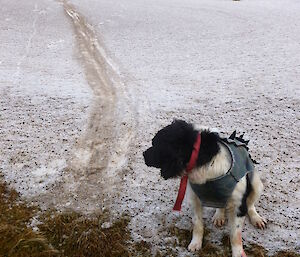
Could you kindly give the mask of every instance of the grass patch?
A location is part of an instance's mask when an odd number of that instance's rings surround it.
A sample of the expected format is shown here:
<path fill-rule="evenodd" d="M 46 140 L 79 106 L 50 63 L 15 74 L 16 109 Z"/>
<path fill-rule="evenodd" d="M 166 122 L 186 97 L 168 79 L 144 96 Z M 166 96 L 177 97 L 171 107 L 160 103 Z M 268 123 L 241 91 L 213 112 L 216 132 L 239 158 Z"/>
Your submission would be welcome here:
<path fill-rule="evenodd" d="M 144 257 L 153 256 L 159 257 L 166 256 L 179 256 L 180 247 L 188 248 L 187 247 L 191 239 L 191 232 L 188 230 L 180 229 L 174 226 L 167 228 L 167 235 L 178 238 L 170 244 L 165 246 L 153 254 L 151 244 L 144 241 L 134 242 L 130 236 L 130 232 L 128 226 L 130 219 L 127 215 L 123 215 L 112 222 L 109 212 L 104 212 L 96 215 L 86 216 L 75 212 L 65 213 L 60 213 L 54 210 L 43 213 L 36 207 L 31 206 L 21 201 L 17 192 L 8 188 L 6 184 L 0 180 L 0 257 L 100 257 L 119 257 L 140 256 Z M 203 248 L 198 252 L 198 256 L 207 257 L 226 257 L 231 256 L 230 243 L 228 236 L 223 237 L 221 246 L 214 245 L 205 240 L 210 231 L 206 230 L 204 235 Z M 244 248 L 249 257 L 269 257 L 266 251 L 263 247 L 256 245 L 251 245 Z M 29 225 L 32 218 L 38 215 L 41 222 L 38 226 L 39 232 L 34 231 Z M 272 257 L 300 257 L 297 253 L 280 251 Z"/>
<path fill-rule="evenodd" d="M 58 253 L 47 241 L 43 235 L 35 233 L 32 229 L 27 226 L 30 220 L 36 213 L 37 209 L 19 201 L 18 193 L 14 190 L 8 190 L 7 186 L 2 182 L 0 182 L 0 256 L 8 257 L 24 257 L 47 256 L 54 256 Z"/>
<path fill-rule="evenodd" d="M 39 215 L 40 225 L 38 225 L 39 231 L 35 232 L 29 225 L 32 218 L 36 216 L 41 211 L 36 207 L 32 207 L 21 201 L 17 192 L 8 188 L 4 182 L 0 181 L 0 257 L 62 257 L 108 257 L 151 256 L 151 245 L 143 241 L 139 242 L 133 242 L 130 236 L 130 232 L 127 226 L 130 220 L 127 215 L 123 215 L 112 222 L 109 212 L 104 212 L 100 214 L 89 216 L 83 215 L 75 212 L 65 213 L 60 213 L 55 210 L 48 211 Z"/>
<path fill-rule="evenodd" d="M 73 212 L 71 213 L 64 213 L 53 215 L 50 212 L 40 218 L 44 222 L 39 226 L 40 230 L 54 247 L 59 250 L 60 256 L 65 257 L 69 256 L 80 257 L 82 256 L 87 257 L 92 257 L 101 254 L 101 256 L 130 256 L 130 252 L 128 248 L 128 242 L 130 238 L 130 234 L 127 228 L 129 218 L 124 215 L 112 224 L 103 227 L 103 224 L 110 224 L 108 212 L 91 217 L 87 217 L 77 213 Z"/>

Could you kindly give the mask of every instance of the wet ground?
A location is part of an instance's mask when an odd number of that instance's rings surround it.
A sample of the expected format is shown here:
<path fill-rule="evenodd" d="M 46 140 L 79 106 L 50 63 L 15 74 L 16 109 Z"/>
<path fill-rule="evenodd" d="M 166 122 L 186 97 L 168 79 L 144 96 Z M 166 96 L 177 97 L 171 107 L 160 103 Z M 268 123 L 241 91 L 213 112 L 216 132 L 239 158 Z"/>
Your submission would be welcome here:
<path fill-rule="evenodd" d="M 5 1 L 1 9 L 0 82 L 0 134 L 1 172 L 6 180 L 26 198 L 44 208 L 54 207 L 92 213 L 107 208 L 116 214 L 128 211 L 131 217 L 130 228 L 134 238 L 149 241 L 157 248 L 163 248 L 175 239 L 167 236 L 166 228 L 174 224 L 181 229 L 191 229 L 190 211 L 186 202 L 182 213 L 176 214 L 171 211 L 180 181 L 162 181 L 158 171 L 144 166 L 141 152 L 149 146 L 153 134 L 177 117 L 201 125 L 218 128 L 224 136 L 236 129 L 250 139 L 250 150 L 253 157 L 260 163 L 257 168 L 261 173 L 265 186 L 265 190 L 258 205 L 258 210 L 269 222 L 267 231 L 257 231 L 247 222 L 244 232 L 245 244 L 256 242 L 272 252 L 284 249 L 300 251 L 299 238 L 300 225 L 299 216 L 300 201 L 299 180 L 299 126 L 300 36 L 298 15 L 300 6 L 296 1 L 202 1 L 155 1 L 144 3 L 137 1 L 93 1 L 83 2 L 37 1 L 31 0 L 25 2 Z M 211 242 L 219 242 L 226 233 L 226 229 L 211 228 L 212 209 L 205 212 L 205 225 L 213 231 L 207 236 Z M 183 255 L 188 253 L 183 248 L 179 248 Z"/>

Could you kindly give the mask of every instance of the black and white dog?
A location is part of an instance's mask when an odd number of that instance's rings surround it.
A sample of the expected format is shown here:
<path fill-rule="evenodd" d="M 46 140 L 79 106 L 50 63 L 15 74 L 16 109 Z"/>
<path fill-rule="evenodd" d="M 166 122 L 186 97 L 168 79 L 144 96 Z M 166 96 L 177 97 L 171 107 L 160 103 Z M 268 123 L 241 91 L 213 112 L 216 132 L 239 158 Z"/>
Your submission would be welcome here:
<path fill-rule="evenodd" d="M 143 153 L 146 165 L 161 169 L 161 176 L 165 179 L 187 176 L 191 191 L 191 202 L 194 210 L 193 225 L 193 236 L 188 248 L 191 252 L 201 249 L 202 245 L 203 233 L 202 206 L 208 206 L 217 208 L 213 218 L 213 223 L 217 226 L 222 226 L 225 222 L 225 212 L 228 217 L 228 221 L 230 228 L 230 237 L 233 257 L 245 257 L 246 255 L 243 249 L 242 240 L 242 231 L 245 215 L 248 213 L 252 224 L 261 229 L 266 228 L 266 220 L 257 213 L 254 205 L 263 190 L 263 186 L 258 173 L 254 171 L 253 161 L 248 153 L 247 142 L 241 137 L 236 137 L 234 132 L 228 139 L 221 138 L 217 133 L 206 130 L 197 130 L 193 125 L 181 120 L 175 120 L 173 123 L 163 128 L 156 134 L 152 140 L 152 146 Z M 196 156 L 194 165 L 188 171 L 186 166 L 189 166 L 193 155 Z M 196 141 L 200 141 L 196 152 L 195 149 Z"/>

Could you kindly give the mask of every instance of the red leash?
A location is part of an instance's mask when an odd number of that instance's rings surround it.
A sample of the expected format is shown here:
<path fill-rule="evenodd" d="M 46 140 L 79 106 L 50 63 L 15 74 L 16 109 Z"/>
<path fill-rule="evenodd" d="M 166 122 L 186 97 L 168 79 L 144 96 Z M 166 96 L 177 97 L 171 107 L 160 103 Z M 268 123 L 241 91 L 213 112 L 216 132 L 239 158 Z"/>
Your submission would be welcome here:
<path fill-rule="evenodd" d="M 180 185 L 177 197 L 175 204 L 173 208 L 174 211 L 179 211 L 181 210 L 181 206 L 185 195 L 187 184 L 188 177 L 187 174 L 181 178 Z M 188 164 L 186 169 L 186 173 L 188 173 L 195 167 L 199 152 L 201 143 L 201 134 L 199 133 L 195 142 L 193 146 L 193 150 Z"/>

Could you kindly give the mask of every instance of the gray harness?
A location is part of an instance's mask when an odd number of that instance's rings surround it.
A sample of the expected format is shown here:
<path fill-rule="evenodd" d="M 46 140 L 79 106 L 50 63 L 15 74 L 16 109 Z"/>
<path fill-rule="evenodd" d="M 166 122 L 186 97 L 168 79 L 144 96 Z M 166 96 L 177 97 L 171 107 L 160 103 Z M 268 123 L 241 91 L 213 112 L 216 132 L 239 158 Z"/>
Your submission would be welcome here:
<path fill-rule="evenodd" d="M 203 206 L 219 208 L 224 208 L 235 187 L 239 180 L 249 173 L 250 179 L 252 177 L 254 169 L 254 165 L 248 152 L 245 144 L 235 139 L 222 139 L 221 143 L 226 146 L 229 151 L 231 155 L 232 160 L 230 169 L 226 174 L 214 179 L 208 181 L 204 184 L 196 184 L 190 183 L 191 186 L 196 195 L 198 196 Z"/>

